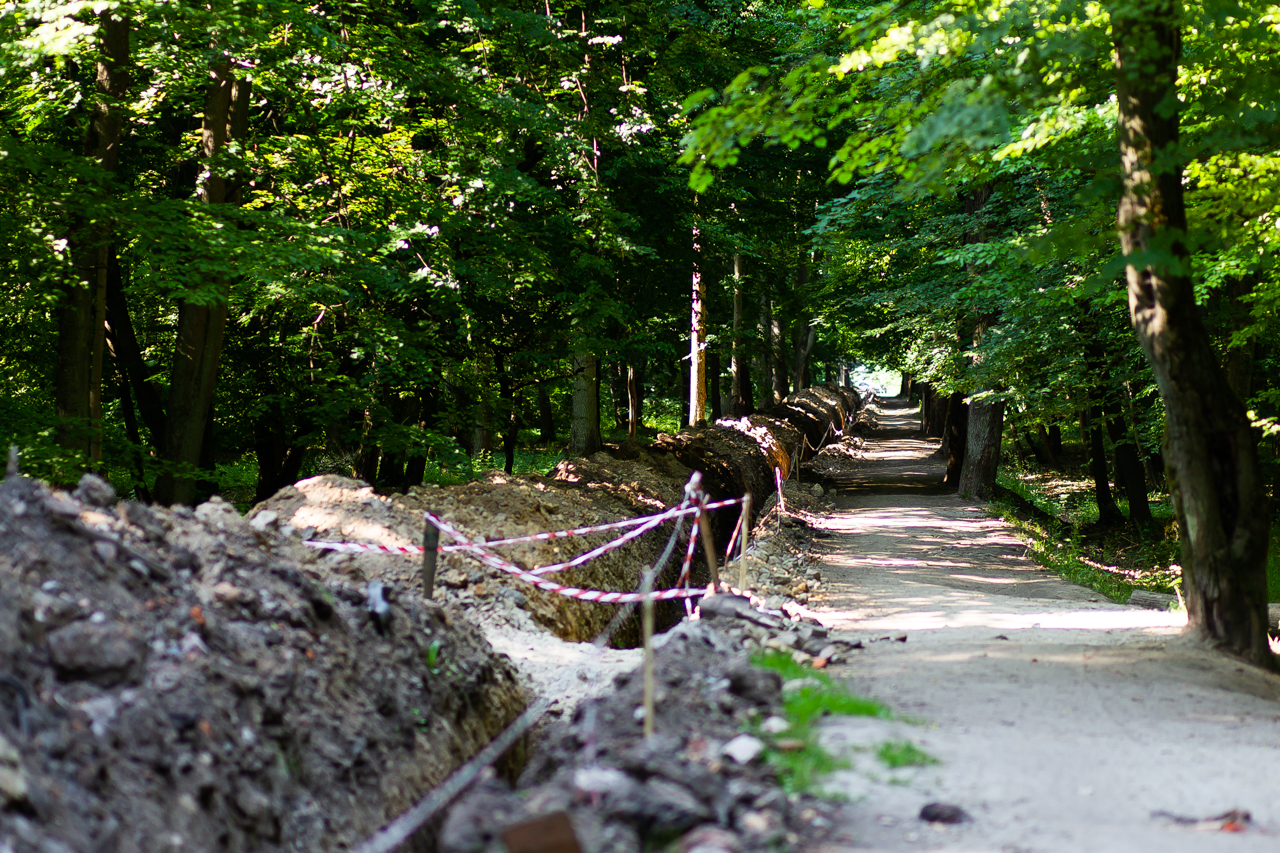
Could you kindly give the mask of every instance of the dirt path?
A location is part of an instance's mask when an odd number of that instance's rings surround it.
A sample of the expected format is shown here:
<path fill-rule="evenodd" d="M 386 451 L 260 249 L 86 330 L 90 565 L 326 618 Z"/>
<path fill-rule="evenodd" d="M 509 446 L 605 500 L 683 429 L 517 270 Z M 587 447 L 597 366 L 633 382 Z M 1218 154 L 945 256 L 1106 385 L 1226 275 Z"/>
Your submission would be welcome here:
<path fill-rule="evenodd" d="M 866 466 L 843 485 L 823 543 L 827 597 L 814 611 L 829 627 L 894 638 L 872 643 L 851 664 L 832 673 L 920 724 L 844 719 L 825 726 L 829 745 L 848 750 L 856 769 L 837 773 L 832 787 L 853 799 L 852 819 L 828 850 L 1066 851 L 1273 851 L 1280 848 L 1280 679 L 1205 651 L 1182 636 L 1182 617 L 1113 604 L 1090 590 L 1066 583 L 1031 561 L 1007 525 L 986 516 L 981 507 L 938 490 L 943 464 L 930 457 L 938 443 L 912 437 L 916 413 L 886 400 L 881 430 L 870 442 Z M 1255 826 L 1242 834 L 1200 831 L 1151 815 L 1155 811 L 1205 818 L 1237 807 L 1252 812 Z M 941 761 L 938 765 L 889 771 L 870 752 L 885 740 L 910 740 Z M 922 805 L 933 800 L 959 804 L 974 820 L 952 827 L 932 826 L 916 818 Z"/>

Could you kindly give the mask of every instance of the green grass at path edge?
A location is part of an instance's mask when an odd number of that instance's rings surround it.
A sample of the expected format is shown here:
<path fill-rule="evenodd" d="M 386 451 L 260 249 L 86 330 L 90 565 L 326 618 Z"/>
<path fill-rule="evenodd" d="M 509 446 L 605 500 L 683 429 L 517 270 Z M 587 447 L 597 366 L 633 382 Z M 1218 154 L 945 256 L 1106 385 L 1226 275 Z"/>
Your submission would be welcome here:
<path fill-rule="evenodd" d="M 1029 552 L 1036 562 L 1070 582 L 1093 590 L 1118 603 L 1125 603 L 1135 588 L 1133 584 L 1118 576 L 1084 562 L 1081 558 L 1074 537 L 1063 540 L 1057 538 L 1038 523 L 1020 517 L 1010 505 L 992 501 L 991 511 L 1008 523 L 1027 541 Z"/>
<path fill-rule="evenodd" d="M 754 665 L 777 672 L 784 681 L 802 678 L 814 679 L 819 686 L 808 686 L 784 696 L 784 714 L 791 728 L 778 736 L 762 733 L 758 724 L 751 727 L 753 733 L 767 743 L 766 757 L 777 773 L 780 784 L 788 793 L 799 791 L 822 794 L 815 786 L 826 773 L 849 767 L 848 762 L 830 755 L 817 742 L 815 722 L 829 715 L 862 716 L 889 718 L 890 712 L 877 702 L 854 695 L 824 672 L 797 664 L 786 654 L 773 650 L 753 654 L 751 660 Z M 782 738 L 804 741 L 802 749 L 776 749 L 775 744 Z"/>
<path fill-rule="evenodd" d="M 1042 524 L 1022 516 L 1011 504 L 997 499 L 990 504 L 992 511 L 1012 526 L 1028 540 L 1029 550 L 1037 562 L 1071 582 L 1091 589 L 1118 603 L 1125 603 L 1135 588 L 1150 588 L 1150 584 L 1135 584 L 1114 573 L 1101 569 L 1082 560 L 1077 542 L 1078 530 L 1066 521 L 1056 530 L 1049 530 Z M 1056 515 L 1060 507 L 1021 480 L 1002 469 L 997 476 L 998 483 L 1049 514 Z M 1280 602 L 1280 528 L 1273 522 L 1271 543 L 1268 551 L 1267 572 L 1268 602 Z M 1162 521 L 1170 520 L 1162 517 L 1154 504 L 1153 513 Z M 1122 509 L 1127 515 L 1127 502 L 1121 501 Z"/>

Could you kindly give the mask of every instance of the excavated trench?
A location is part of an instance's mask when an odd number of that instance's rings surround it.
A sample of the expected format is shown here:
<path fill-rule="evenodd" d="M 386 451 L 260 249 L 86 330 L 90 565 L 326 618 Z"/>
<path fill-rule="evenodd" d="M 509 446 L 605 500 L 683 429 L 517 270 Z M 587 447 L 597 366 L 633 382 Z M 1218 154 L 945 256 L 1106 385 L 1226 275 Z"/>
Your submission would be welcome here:
<path fill-rule="evenodd" d="M 242 517 L 217 498 L 197 508 L 164 509 L 117 501 L 107 485 L 89 476 L 74 494 L 53 491 L 17 475 L 0 484 L 0 676 L 0 781 L 0 848 L 22 853 L 60 849 L 109 851 L 350 850 L 477 753 L 540 695 L 560 698 L 547 720 L 568 720 L 581 701 L 610 694 L 638 664 L 639 625 L 633 615 L 603 652 L 590 647 L 617 608 L 536 588 L 455 552 L 442 555 L 433 599 L 423 599 L 419 558 L 397 554 L 325 552 L 302 544 L 310 539 L 402 547 L 421 543 L 424 510 L 430 510 L 474 540 L 492 541 L 655 514 L 680 503 L 691 472 L 698 469 L 711 500 L 752 495 L 757 544 L 751 571 L 764 573 L 786 550 L 766 534 L 795 534 L 791 519 L 815 499 L 789 482 L 782 514 L 775 484 L 856 421 L 862 402 L 856 392 L 818 387 L 794 396 L 769 414 L 660 436 L 651 447 L 627 446 L 561 464 L 551 476 L 490 477 L 453 488 L 416 488 L 404 495 L 379 495 L 361 482 L 327 475 L 290 486 Z M 675 524 L 668 522 L 625 546 L 556 576 L 558 583 L 590 590 L 631 590 L 665 547 Z M 608 532 L 567 539 L 528 542 L 504 549 L 504 556 L 525 568 L 565 560 L 610 540 Z M 722 550 L 738 518 L 736 506 L 713 515 L 714 539 Z M 530 754 L 528 738 L 507 753 L 499 769 L 514 780 Z M 683 620 L 685 603 L 673 600 L 658 607 L 659 631 Z M 680 546 L 656 586 L 673 585 L 684 549 Z M 425 832 L 404 849 L 434 850 L 435 832 Z M 692 583 L 706 585 L 708 568 L 698 559 Z"/>

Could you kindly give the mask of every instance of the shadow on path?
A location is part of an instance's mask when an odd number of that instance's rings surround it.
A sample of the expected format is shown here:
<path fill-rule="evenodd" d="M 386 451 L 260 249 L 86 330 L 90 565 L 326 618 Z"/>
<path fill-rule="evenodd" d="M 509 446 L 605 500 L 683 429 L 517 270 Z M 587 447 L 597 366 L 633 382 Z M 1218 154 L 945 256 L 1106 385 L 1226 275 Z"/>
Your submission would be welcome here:
<path fill-rule="evenodd" d="M 1206 651 L 1182 635 L 1184 616 L 1117 605 L 1088 589 L 1068 583 L 1031 561 L 1008 525 L 940 487 L 944 462 L 934 455 L 939 443 L 917 436 L 918 412 L 893 399 L 882 401 L 881 430 L 869 437 L 867 457 L 858 469 L 838 478 L 837 510 L 824 523 L 826 534 L 817 539 L 824 579 L 822 594 L 808 606 L 830 628 L 854 632 L 868 639 L 906 635 L 906 642 L 872 642 L 848 665 L 834 669 L 857 690 L 925 723 L 917 727 L 834 718 L 823 729 L 831 746 L 874 747 L 876 738 L 906 737 L 943 762 L 937 766 L 835 774 L 833 787 L 852 799 L 851 822 L 827 850 L 1081 851 L 1256 851 L 1280 849 L 1280 678 Z M 1257 825 L 1239 836 L 1194 832 L 1152 817 L 1158 809 L 1202 818 L 1233 808 L 1252 810 Z M 975 819 L 955 827 L 933 827 L 916 819 L 922 804 L 936 800 L 958 803 Z"/>

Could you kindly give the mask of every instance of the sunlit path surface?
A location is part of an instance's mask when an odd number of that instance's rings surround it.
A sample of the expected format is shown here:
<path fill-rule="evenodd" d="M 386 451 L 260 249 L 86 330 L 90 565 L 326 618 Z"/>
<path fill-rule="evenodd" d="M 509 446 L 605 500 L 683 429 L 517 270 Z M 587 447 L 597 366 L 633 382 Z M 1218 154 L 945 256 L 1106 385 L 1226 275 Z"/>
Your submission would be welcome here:
<path fill-rule="evenodd" d="M 1204 650 L 1183 636 L 1184 616 L 1116 605 L 1096 592 L 1064 582 L 1029 559 L 1007 525 L 940 487 L 944 464 L 935 454 L 938 442 L 915 437 L 916 414 L 885 401 L 881 432 L 869 440 L 865 466 L 841 480 L 837 509 L 822 540 L 826 599 L 809 605 L 825 624 L 875 640 L 838 674 L 919 725 L 830 721 L 830 744 L 871 747 L 887 738 L 906 737 L 942 761 L 940 765 L 892 771 L 838 773 L 833 787 L 853 799 L 853 818 L 827 850 L 1082 851 L 1280 851 L 1280 679 Z M 1157 811 L 1204 818 L 1234 808 L 1250 810 L 1255 828 L 1240 834 L 1197 831 L 1151 815 Z M 956 803 L 975 819 L 955 827 L 935 827 L 916 819 L 921 805 L 933 801 Z"/>

